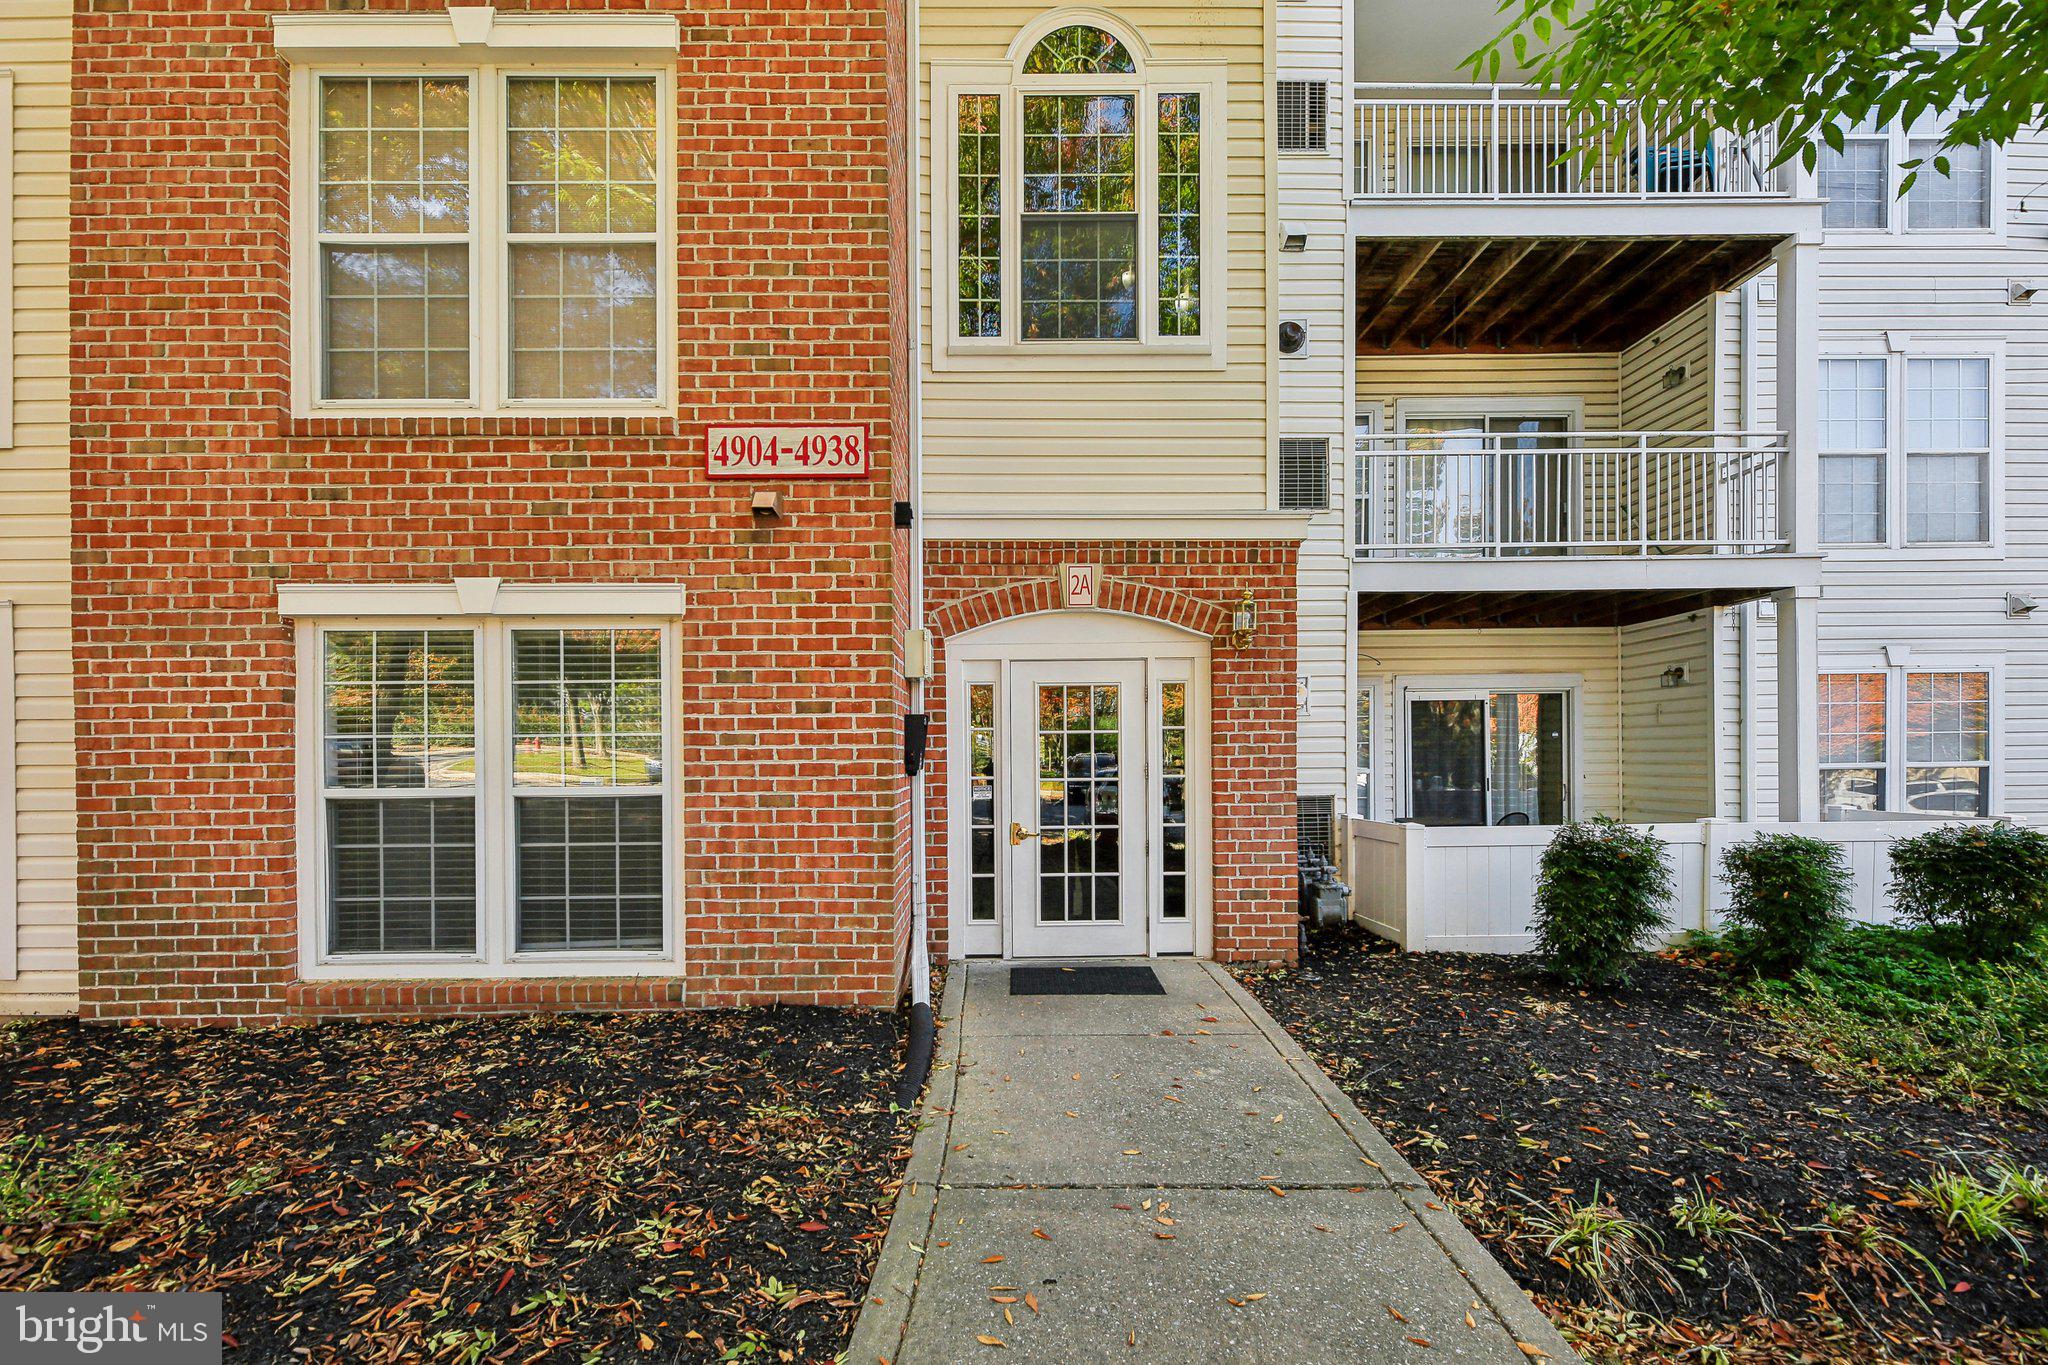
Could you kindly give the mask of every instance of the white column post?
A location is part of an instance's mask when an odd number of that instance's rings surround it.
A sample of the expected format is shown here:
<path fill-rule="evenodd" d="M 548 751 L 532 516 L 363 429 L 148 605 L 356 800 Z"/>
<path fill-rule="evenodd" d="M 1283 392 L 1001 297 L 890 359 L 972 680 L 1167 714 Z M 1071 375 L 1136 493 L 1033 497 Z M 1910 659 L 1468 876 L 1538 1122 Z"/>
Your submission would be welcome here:
<path fill-rule="evenodd" d="M 1821 819 L 1818 750 L 1818 588 L 1804 588 L 1775 593 L 1777 658 L 1779 773 L 1778 820 L 1809 822 Z"/>
<path fill-rule="evenodd" d="M 1819 386 L 1819 352 L 1818 243 L 1789 238 L 1775 249 L 1777 350 L 1776 428 L 1785 435 L 1785 466 L 1779 480 L 1779 536 L 1793 553 L 1815 553 L 1819 544 L 1818 390 Z"/>

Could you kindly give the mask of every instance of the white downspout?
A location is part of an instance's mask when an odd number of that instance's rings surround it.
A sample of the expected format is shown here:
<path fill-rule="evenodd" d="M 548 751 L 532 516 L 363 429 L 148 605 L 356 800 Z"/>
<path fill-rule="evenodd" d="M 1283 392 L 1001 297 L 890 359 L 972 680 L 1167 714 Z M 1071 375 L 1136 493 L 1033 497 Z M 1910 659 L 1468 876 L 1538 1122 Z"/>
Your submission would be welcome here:
<path fill-rule="evenodd" d="M 920 163 L 919 110 L 920 13 L 917 0 L 906 4 L 906 153 L 905 184 L 909 271 L 906 314 L 909 329 L 908 424 L 905 445 L 910 463 L 909 496 L 913 508 L 910 527 L 909 600 L 910 628 L 924 629 L 924 505 L 922 495 L 921 383 L 923 342 L 918 180 Z M 911 998 L 913 1007 L 931 1005 L 931 971 L 927 907 L 925 766 L 913 780 L 911 821 L 913 852 L 911 887 Z M 926 681 L 920 677 L 910 682 L 910 711 L 920 713 L 926 709 Z"/>
<path fill-rule="evenodd" d="M 1738 815 L 1744 822 L 1754 821 L 1756 813 L 1755 716 L 1755 665 L 1756 603 L 1743 603 L 1738 611 L 1738 766 L 1739 770 Z M 1758 409 L 1756 389 L 1757 284 L 1755 278 L 1745 281 L 1738 290 L 1739 404 L 1738 430 L 1747 433 L 1755 429 Z"/>

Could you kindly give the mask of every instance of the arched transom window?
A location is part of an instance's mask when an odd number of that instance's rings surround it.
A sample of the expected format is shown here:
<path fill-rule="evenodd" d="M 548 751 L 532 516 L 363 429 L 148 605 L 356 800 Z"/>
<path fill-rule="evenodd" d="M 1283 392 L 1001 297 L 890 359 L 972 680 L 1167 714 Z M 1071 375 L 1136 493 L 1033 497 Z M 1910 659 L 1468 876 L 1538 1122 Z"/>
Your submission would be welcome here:
<path fill-rule="evenodd" d="M 1035 38 L 1006 79 L 937 80 L 950 113 L 953 172 L 949 214 L 953 290 L 942 331 L 956 352 L 988 347 L 1107 343 L 1187 349 L 1212 335 L 1203 280 L 1208 251 L 1205 160 L 1222 97 L 1208 68 L 1147 63 L 1129 40 L 1098 25 L 1067 22 Z"/>

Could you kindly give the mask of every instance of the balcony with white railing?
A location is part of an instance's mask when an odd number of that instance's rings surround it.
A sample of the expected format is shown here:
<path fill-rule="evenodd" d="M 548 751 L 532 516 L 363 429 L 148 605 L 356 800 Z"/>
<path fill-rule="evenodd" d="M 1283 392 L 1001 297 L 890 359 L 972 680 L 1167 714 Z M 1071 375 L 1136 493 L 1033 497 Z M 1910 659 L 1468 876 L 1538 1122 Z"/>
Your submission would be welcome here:
<path fill-rule="evenodd" d="M 1361 84 L 1354 89 L 1352 114 L 1353 196 L 1365 200 L 1403 199 L 1530 202 L 1539 200 L 1716 201 L 1790 198 L 1802 190 L 1796 161 L 1774 167 L 1778 144 L 1770 131 L 1695 133 L 1674 114 L 1635 104 L 1609 104 L 1587 112 L 1574 111 L 1563 97 L 1522 86 Z"/>
<path fill-rule="evenodd" d="M 1354 544 L 1360 560 L 1530 560 L 1575 557 L 1764 556 L 1791 552 L 1781 506 L 1789 464 L 1786 440 L 1774 432 L 1610 432 L 1522 434 L 1440 433 L 1361 436 L 1356 443 Z"/>

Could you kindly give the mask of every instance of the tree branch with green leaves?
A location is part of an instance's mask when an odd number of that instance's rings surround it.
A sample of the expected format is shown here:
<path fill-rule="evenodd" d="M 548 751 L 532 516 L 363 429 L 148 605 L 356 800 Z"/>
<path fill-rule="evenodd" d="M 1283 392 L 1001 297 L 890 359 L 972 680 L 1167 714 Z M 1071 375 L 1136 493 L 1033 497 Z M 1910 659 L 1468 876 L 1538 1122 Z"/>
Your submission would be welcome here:
<path fill-rule="evenodd" d="M 1535 84 L 1555 88 L 1583 115 L 1622 101 L 1663 107 L 1689 132 L 1774 130 L 1780 162 L 1797 154 L 1812 169 L 1820 141 L 1840 150 L 1846 129 L 1941 119 L 1943 142 L 1932 163 L 1944 175 L 1950 148 L 2005 143 L 2037 123 L 2048 100 L 2048 4 L 2041 0 L 1601 0 L 1503 0 L 1504 28 L 1464 64 L 1479 78 L 1495 82 L 1509 59 Z"/>

